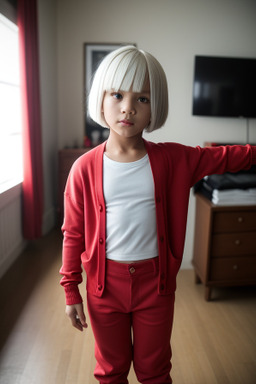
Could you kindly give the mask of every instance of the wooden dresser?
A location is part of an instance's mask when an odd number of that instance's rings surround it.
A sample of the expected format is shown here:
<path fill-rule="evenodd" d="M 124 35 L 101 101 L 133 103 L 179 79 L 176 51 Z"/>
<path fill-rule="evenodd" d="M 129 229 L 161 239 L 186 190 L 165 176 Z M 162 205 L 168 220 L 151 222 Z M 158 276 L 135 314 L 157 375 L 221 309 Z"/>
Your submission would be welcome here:
<path fill-rule="evenodd" d="M 196 198 L 196 209 L 195 230 L 193 260 L 193 264 L 195 272 L 195 278 L 197 283 L 202 282 L 205 286 L 205 299 L 210 301 L 212 287 L 218 286 L 252 285 L 256 284 L 256 206 L 217 206 L 212 203 L 201 195 L 197 193 Z"/>
<path fill-rule="evenodd" d="M 60 222 L 63 220 L 63 195 L 68 175 L 71 168 L 75 160 L 86 152 L 87 152 L 92 148 L 76 148 L 74 149 L 64 149 L 59 151 L 58 156 L 58 183 L 59 181 L 58 190 L 58 214 Z"/>

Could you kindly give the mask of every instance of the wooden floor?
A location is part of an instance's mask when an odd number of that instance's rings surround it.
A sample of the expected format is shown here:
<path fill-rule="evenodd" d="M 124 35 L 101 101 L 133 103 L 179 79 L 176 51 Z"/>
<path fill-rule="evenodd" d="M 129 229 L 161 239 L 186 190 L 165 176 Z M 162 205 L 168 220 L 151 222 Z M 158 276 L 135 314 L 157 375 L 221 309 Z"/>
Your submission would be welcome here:
<path fill-rule="evenodd" d="M 59 231 L 54 231 L 42 240 L 32 243 L 15 265 L 0 282 L 0 306 L 1 310 L 0 321 L 0 384 L 91 384 L 96 383 L 93 372 L 95 362 L 93 352 L 93 338 L 90 326 L 86 332 L 80 333 L 72 328 L 64 313 L 64 295 L 59 283 L 60 278 L 58 272 L 61 262 L 61 239 Z M 176 299 L 174 328 L 172 337 L 173 355 L 173 366 L 172 375 L 174 384 L 256 384 L 256 288 L 227 288 L 213 291 L 213 301 L 205 302 L 203 286 L 194 284 L 193 270 L 182 270 L 179 275 Z M 130 384 L 138 383 L 132 369 L 129 376 Z"/>

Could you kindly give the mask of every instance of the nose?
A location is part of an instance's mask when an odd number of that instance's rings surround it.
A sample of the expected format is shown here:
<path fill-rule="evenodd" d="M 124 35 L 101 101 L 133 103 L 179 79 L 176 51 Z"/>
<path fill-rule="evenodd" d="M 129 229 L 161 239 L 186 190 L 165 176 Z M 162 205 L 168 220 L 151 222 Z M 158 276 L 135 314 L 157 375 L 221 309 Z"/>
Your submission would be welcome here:
<path fill-rule="evenodd" d="M 121 112 L 124 114 L 131 115 L 135 114 L 135 108 L 132 100 L 127 98 L 126 97 L 123 101 L 121 109 Z"/>

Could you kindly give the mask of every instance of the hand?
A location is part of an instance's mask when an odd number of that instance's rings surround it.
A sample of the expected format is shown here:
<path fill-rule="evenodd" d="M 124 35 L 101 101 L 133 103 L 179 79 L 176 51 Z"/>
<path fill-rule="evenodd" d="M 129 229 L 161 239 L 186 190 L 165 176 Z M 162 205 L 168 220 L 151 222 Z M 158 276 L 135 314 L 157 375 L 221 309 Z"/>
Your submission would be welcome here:
<path fill-rule="evenodd" d="M 83 331 L 83 328 L 87 328 L 88 326 L 86 322 L 86 319 L 83 308 L 83 304 L 81 302 L 80 304 L 68 305 L 66 305 L 66 314 L 70 319 L 73 326 L 77 329 L 81 331 Z"/>

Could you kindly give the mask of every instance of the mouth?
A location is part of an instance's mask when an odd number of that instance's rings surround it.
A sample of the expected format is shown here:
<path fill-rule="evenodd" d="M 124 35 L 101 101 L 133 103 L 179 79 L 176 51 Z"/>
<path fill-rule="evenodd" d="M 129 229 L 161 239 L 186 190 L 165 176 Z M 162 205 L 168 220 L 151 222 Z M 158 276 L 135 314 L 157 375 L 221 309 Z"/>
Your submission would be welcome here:
<path fill-rule="evenodd" d="M 121 120 L 120 123 L 124 126 L 131 126 L 135 124 L 129 120 L 125 119 Z"/>

